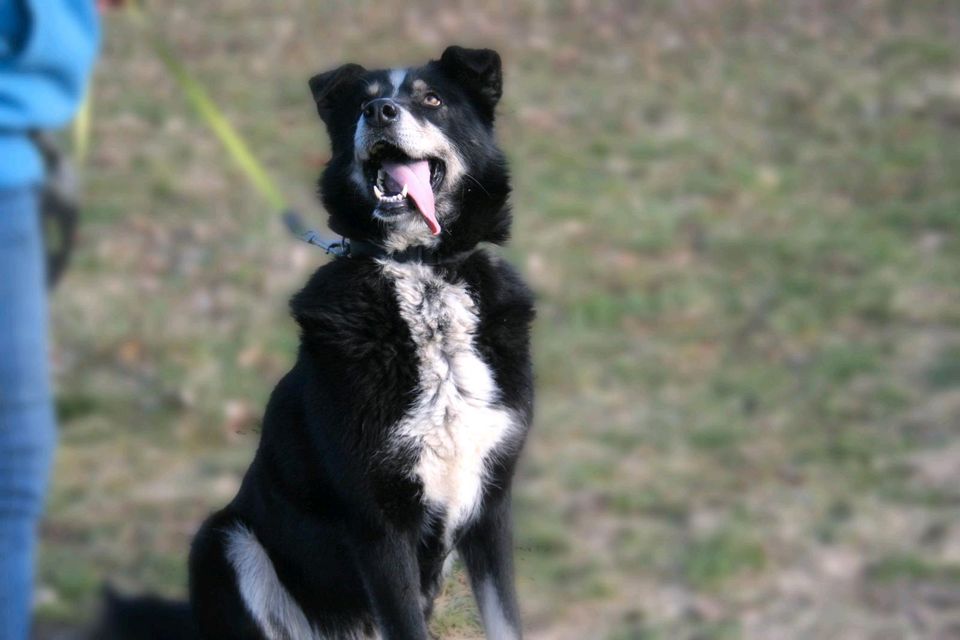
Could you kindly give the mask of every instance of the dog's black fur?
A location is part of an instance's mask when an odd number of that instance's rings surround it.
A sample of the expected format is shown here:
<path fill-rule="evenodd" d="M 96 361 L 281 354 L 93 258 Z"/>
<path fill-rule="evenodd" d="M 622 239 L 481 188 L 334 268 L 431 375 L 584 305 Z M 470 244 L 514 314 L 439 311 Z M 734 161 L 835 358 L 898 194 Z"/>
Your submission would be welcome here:
<path fill-rule="evenodd" d="M 515 464 L 531 421 L 533 395 L 528 332 L 533 316 L 532 294 L 512 268 L 476 245 L 505 242 L 510 224 L 508 171 L 493 136 L 494 110 L 501 93 L 500 57 L 493 51 L 449 47 L 439 60 L 397 73 L 346 65 L 311 79 L 310 86 L 332 143 L 332 158 L 321 179 L 320 191 L 331 229 L 348 238 L 377 245 L 372 255 L 337 258 L 319 269 L 291 302 L 292 314 L 301 327 L 301 344 L 295 366 L 278 384 L 267 405 L 259 448 L 234 501 L 208 519 L 195 538 L 190 558 L 190 600 L 199 635 L 209 640 L 295 638 L 290 613 L 243 593 L 244 569 L 229 549 L 262 549 L 289 597 L 319 638 L 423 639 L 448 553 L 459 551 L 477 595 L 489 637 L 520 637 L 520 620 L 513 584 L 510 488 Z M 392 270 L 424 276 L 419 310 L 442 309 L 426 335 L 443 346 L 451 315 L 459 314 L 457 290 L 469 295 L 472 368 L 457 369 L 457 356 L 443 351 L 450 383 L 467 398 L 477 362 L 486 366 L 496 391 L 487 398 L 494 416 L 511 415 L 510 425 L 483 455 L 479 498 L 464 518 L 453 519 L 454 504 L 433 500 L 428 487 L 416 468 L 436 437 L 456 439 L 491 426 L 455 400 L 445 408 L 444 435 L 425 431 L 398 444 L 397 427 L 420 409 L 426 355 L 402 311 Z M 356 177 L 359 160 L 355 140 L 366 102 L 381 98 L 390 100 L 432 132 L 457 155 L 430 159 L 439 166 L 441 185 L 435 189 L 442 233 L 431 237 L 412 202 L 377 217 L 378 198 Z M 402 225 L 404 246 L 425 246 L 426 265 L 399 261 L 395 236 Z M 375 133 L 389 154 L 405 154 L 389 124 Z M 441 107 L 423 105 L 424 92 L 440 97 Z M 238 530 L 252 546 L 230 547 Z M 448 471 L 470 466 L 455 453 Z"/>

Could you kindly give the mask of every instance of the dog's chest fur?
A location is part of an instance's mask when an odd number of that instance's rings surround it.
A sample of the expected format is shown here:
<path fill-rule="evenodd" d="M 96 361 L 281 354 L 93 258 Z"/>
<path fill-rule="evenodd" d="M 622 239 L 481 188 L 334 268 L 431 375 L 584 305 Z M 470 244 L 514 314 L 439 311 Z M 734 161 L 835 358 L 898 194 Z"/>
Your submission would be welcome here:
<path fill-rule="evenodd" d="M 413 450 L 416 462 L 412 471 L 422 484 L 424 501 L 431 509 L 443 512 L 447 540 L 476 513 L 482 498 L 487 465 L 497 446 L 509 438 L 517 423 L 514 414 L 499 402 L 499 393 L 491 370 L 477 352 L 474 339 L 478 324 L 477 307 L 463 282 L 447 282 L 431 267 L 420 264 L 383 261 L 383 274 L 392 281 L 401 317 L 409 327 L 418 360 L 418 382 L 411 408 L 392 432 L 392 445 L 402 450 Z"/>

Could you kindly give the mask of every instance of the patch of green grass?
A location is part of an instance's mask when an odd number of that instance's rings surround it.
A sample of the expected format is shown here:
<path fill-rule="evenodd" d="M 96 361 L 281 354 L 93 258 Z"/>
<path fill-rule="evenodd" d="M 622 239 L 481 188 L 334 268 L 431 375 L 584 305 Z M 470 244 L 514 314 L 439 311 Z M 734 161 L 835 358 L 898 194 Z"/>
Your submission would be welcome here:
<path fill-rule="evenodd" d="M 455 565 L 453 574 L 442 591 L 440 598 L 440 605 L 435 616 L 431 619 L 430 626 L 431 632 L 440 638 L 457 637 L 472 637 L 482 634 L 482 629 L 477 608 L 470 590 L 462 564 L 458 561 Z"/>
<path fill-rule="evenodd" d="M 750 573 L 762 570 L 766 565 L 766 554 L 762 546 L 746 532 L 725 530 L 692 541 L 683 553 L 681 568 L 685 579 L 698 588 L 712 589 L 720 587 L 725 581 Z"/>
<path fill-rule="evenodd" d="M 520 554 L 542 557 L 559 556 L 565 554 L 569 551 L 569 541 L 562 531 L 554 528 L 554 523 L 545 523 L 539 524 L 523 520 L 525 526 L 521 528 L 521 532 L 518 538 L 516 548 Z"/>
<path fill-rule="evenodd" d="M 956 48 L 947 42 L 935 39 L 915 37 L 899 37 L 880 44 L 875 53 L 875 59 L 877 63 L 882 64 L 894 61 L 905 71 L 909 70 L 926 69 L 951 65 L 957 61 L 957 53 Z M 902 65 L 909 65 L 905 70 Z"/>
<path fill-rule="evenodd" d="M 926 507 L 938 510 L 947 510 L 956 507 L 960 502 L 960 490 L 954 490 L 938 488 L 929 488 L 912 486 L 901 477 L 889 481 L 878 483 L 877 494 L 884 499 L 901 505 Z"/>
<path fill-rule="evenodd" d="M 678 495 L 666 496 L 654 489 L 639 490 L 635 487 L 625 487 L 611 495 L 610 506 L 614 511 L 625 516 L 638 515 L 643 515 L 678 525 L 685 524 L 689 518 L 690 506 Z"/>
<path fill-rule="evenodd" d="M 865 576 L 869 581 L 883 583 L 906 580 L 940 581 L 954 583 L 960 583 L 960 565 L 953 563 L 937 563 L 914 553 L 905 553 L 885 557 L 868 565 L 865 570 Z"/>
<path fill-rule="evenodd" d="M 749 437 L 749 431 L 741 424 L 734 422 L 714 423 L 693 430 L 688 437 L 691 445 L 696 448 L 708 451 L 729 450 L 737 447 Z"/>
<path fill-rule="evenodd" d="M 58 548 L 45 545 L 42 549 L 42 562 L 38 565 L 37 580 L 48 589 L 48 599 L 42 603 L 38 613 L 48 619 L 57 620 L 69 620 L 78 618 L 78 605 L 89 609 L 102 583 L 102 577 L 87 557 L 78 556 L 66 548 Z"/>
<path fill-rule="evenodd" d="M 847 499 L 837 498 L 828 507 L 816 527 L 816 534 L 818 539 L 826 544 L 833 543 L 837 538 L 841 529 L 851 518 L 853 514 L 853 507 Z"/>
<path fill-rule="evenodd" d="M 946 349 L 938 355 L 936 360 L 926 373 L 927 382 L 933 389 L 946 389 L 956 387 L 960 387 L 960 347 L 954 347 Z"/>
<path fill-rule="evenodd" d="M 92 395 L 83 393 L 74 393 L 57 395 L 55 404 L 57 417 L 61 424 L 66 424 L 92 414 L 97 411 L 101 403 L 101 399 Z"/>
<path fill-rule="evenodd" d="M 879 365 L 878 355 L 875 349 L 868 346 L 853 343 L 838 345 L 833 345 L 825 349 L 816 357 L 815 370 L 817 374 L 823 377 L 828 384 L 842 384 L 851 380 L 854 376 L 872 371 Z"/>
<path fill-rule="evenodd" d="M 605 640 L 657 640 L 666 637 L 650 628 L 639 611 L 630 611 L 624 617 L 624 619 L 619 622 L 614 630 L 609 633 Z"/>

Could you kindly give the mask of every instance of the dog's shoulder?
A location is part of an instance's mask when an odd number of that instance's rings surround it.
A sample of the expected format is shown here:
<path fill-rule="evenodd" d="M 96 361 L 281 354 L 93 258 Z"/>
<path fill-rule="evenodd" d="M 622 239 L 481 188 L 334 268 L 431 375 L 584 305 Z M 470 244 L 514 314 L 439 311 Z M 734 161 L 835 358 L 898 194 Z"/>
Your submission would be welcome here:
<path fill-rule="evenodd" d="M 415 349 L 410 328 L 401 315 L 393 285 L 383 274 L 381 267 L 372 261 L 338 258 L 317 269 L 301 291 L 294 295 L 290 303 L 291 314 L 300 326 L 301 344 L 298 362 L 314 393 L 327 392 L 327 402 L 340 403 L 343 398 L 351 398 L 353 402 L 338 404 L 337 419 L 342 425 L 367 424 L 366 435 L 384 430 L 399 419 L 409 402 L 408 397 L 417 380 Z"/>
<path fill-rule="evenodd" d="M 483 250 L 474 253 L 469 260 L 465 262 L 461 270 L 461 275 L 467 283 L 483 315 L 513 314 L 522 324 L 528 324 L 533 321 L 535 314 L 533 293 L 516 268 L 500 256 Z"/>
<path fill-rule="evenodd" d="M 290 299 L 290 313 L 300 326 L 303 339 L 308 342 L 317 341 L 343 345 L 345 341 L 358 340 L 364 343 L 370 343 L 382 335 L 392 335 L 403 338 L 404 327 L 399 317 L 390 285 L 383 277 L 378 267 L 367 261 L 360 261 L 345 258 L 332 261 L 317 270 L 302 289 Z"/>
<path fill-rule="evenodd" d="M 464 265 L 463 275 L 477 304 L 479 320 L 477 336 L 479 345 L 487 357 L 500 361 L 506 358 L 505 364 L 527 367 L 529 359 L 529 342 L 531 327 L 535 317 L 535 301 L 534 294 L 515 267 L 499 256 L 485 252 L 481 253 Z"/>

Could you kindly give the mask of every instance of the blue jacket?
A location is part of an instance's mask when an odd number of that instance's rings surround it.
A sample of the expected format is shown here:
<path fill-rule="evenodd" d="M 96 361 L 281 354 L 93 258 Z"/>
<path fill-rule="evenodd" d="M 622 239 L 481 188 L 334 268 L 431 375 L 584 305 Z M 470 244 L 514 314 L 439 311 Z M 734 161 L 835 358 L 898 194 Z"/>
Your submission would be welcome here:
<path fill-rule="evenodd" d="M 100 34 L 95 0 L 0 0 L 0 188 L 23 186 L 38 182 L 43 173 L 41 160 L 27 136 L 29 130 L 61 127 L 69 121 L 82 99 L 99 45 Z"/>

